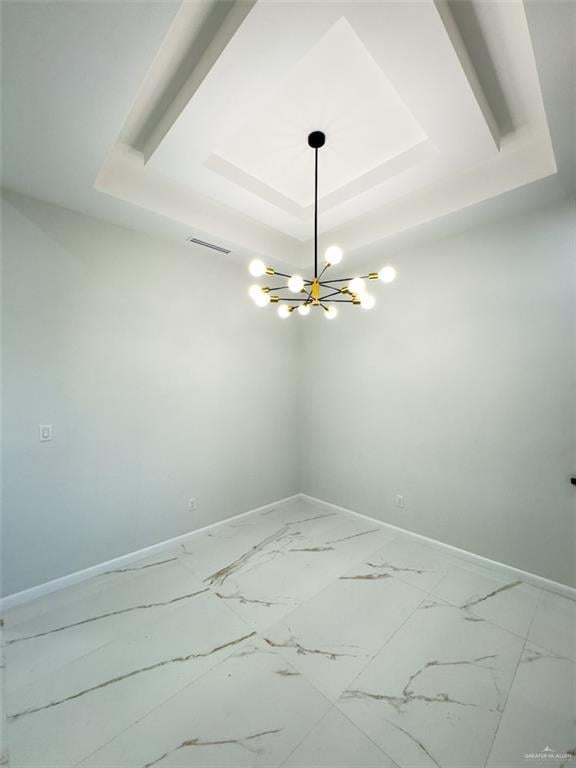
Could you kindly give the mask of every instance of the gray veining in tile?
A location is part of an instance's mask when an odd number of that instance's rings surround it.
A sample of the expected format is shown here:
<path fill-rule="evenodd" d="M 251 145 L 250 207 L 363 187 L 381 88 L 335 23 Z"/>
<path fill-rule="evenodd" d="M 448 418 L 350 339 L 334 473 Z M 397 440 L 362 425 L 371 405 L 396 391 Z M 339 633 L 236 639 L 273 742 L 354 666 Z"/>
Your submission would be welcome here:
<path fill-rule="evenodd" d="M 574 746 L 575 603 L 450 555 L 446 551 L 358 517 L 299 499 L 266 511 L 242 517 L 193 536 L 185 544 L 108 572 L 7 612 L 2 636 L 6 667 L 5 705 L 10 758 L 14 768 L 244 768 L 420 768 L 500 768 L 518 768 L 541 758 L 564 768 Z"/>
<path fill-rule="evenodd" d="M 211 766 L 215 768 L 280 765 L 329 709 L 330 703 L 300 675 L 277 674 L 287 668 L 283 659 L 273 652 L 236 653 L 87 759 L 82 768 L 99 768 L 116 765 L 128 766 L 179 765 Z"/>
<path fill-rule="evenodd" d="M 338 705 L 354 723 L 384 749 L 401 768 L 417 766 L 484 766 L 523 644 L 520 638 L 486 621 L 469 622 L 463 610 L 452 606 L 428 602 L 415 611 L 363 672 L 340 697 Z"/>
<path fill-rule="evenodd" d="M 524 650 L 490 756 L 487 764 L 488 768 L 523 768 L 528 764 L 545 762 L 552 765 L 567 765 L 576 755 L 576 662 L 572 661 L 529 643 Z M 540 759 L 529 755 L 541 755 Z"/>

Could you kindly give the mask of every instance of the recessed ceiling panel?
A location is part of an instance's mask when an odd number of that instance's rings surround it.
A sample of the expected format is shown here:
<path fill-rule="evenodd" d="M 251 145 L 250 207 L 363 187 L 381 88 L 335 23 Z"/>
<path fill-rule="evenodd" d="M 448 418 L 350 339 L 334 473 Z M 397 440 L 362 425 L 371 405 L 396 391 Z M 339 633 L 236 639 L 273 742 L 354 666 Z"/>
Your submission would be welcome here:
<path fill-rule="evenodd" d="M 217 147 L 215 154 L 247 175 L 301 207 L 311 206 L 313 198 L 313 179 L 310 171 L 312 154 L 303 140 L 309 125 L 316 125 L 327 133 L 327 145 L 321 150 L 322 178 L 320 198 L 333 193 L 377 167 L 405 153 L 419 143 L 426 141 L 427 136 L 345 18 L 340 18 L 277 85 L 266 101 L 259 105 L 240 128 Z"/>
<path fill-rule="evenodd" d="M 328 142 L 321 152 L 320 200 L 322 229 L 336 227 L 440 177 L 447 169 L 484 162 L 499 150 L 434 3 L 320 3 L 256 3 L 210 72 L 150 158 L 146 166 L 180 184 L 302 241 L 310 236 L 313 154 L 305 143 L 309 131 L 324 130 Z"/>
<path fill-rule="evenodd" d="M 470 8 L 454 15 L 444 0 L 409 2 L 306 1 L 280 2 L 257 1 L 234 16 L 233 28 L 226 20 L 212 42 L 206 41 L 206 66 L 192 68 L 157 136 L 159 140 L 144 153 L 119 140 L 98 177 L 97 188 L 188 224 L 192 230 L 224 239 L 228 244 L 295 263 L 308 256 L 313 223 L 312 203 L 314 154 L 305 141 L 310 131 L 324 130 L 328 142 L 320 151 L 320 235 L 337 240 L 348 252 L 361 250 L 390 236 L 555 172 L 555 164 L 522 0 L 503 4 L 470 0 Z M 177 23 L 166 40 L 157 62 L 170 59 L 170 50 L 184 51 L 184 25 Z M 146 120 L 144 98 L 138 98 L 136 118 Z M 156 85 L 163 75 L 153 68 L 148 79 Z M 472 28 L 476 46 L 469 45 Z"/>

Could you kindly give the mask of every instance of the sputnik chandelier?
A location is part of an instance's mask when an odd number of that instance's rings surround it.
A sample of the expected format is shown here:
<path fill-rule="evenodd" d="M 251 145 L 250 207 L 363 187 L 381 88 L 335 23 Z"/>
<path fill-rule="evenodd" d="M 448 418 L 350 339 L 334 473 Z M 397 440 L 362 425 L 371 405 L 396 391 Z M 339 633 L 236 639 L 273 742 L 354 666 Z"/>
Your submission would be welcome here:
<path fill-rule="evenodd" d="M 282 318 L 288 318 L 295 310 L 302 316 L 308 315 L 313 307 L 320 308 L 327 319 L 334 319 L 338 312 L 335 303 L 345 303 L 371 309 L 375 304 L 375 297 L 366 291 L 366 280 L 374 280 L 378 279 L 384 283 L 391 283 L 397 275 L 393 266 L 385 266 L 379 271 L 360 276 L 334 279 L 322 278 L 327 269 L 340 263 L 343 255 L 341 248 L 337 245 L 332 245 L 325 250 L 324 263 L 320 273 L 318 268 L 318 151 L 325 143 L 326 137 L 322 131 L 314 131 L 308 135 L 308 144 L 314 151 L 315 158 L 314 215 L 314 279 L 306 279 L 298 274 L 290 275 L 279 272 L 258 259 L 251 261 L 249 268 L 251 275 L 255 277 L 275 277 L 287 279 L 287 284 L 272 286 L 252 285 L 249 290 L 250 295 L 259 308 L 272 304 L 278 304 L 278 315 Z M 283 291 L 289 291 L 294 296 L 277 294 Z"/>

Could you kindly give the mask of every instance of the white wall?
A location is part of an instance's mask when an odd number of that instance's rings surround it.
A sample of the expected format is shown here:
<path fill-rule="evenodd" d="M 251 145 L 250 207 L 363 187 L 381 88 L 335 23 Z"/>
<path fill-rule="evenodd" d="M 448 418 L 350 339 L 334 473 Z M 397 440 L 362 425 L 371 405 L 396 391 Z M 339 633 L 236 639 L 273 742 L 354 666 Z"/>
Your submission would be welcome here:
<path fill-rule="evenodd" d="M 372 311 L 342 311 L 337 321 L 315 318 L 302 334 L 301 387 L 301 418 L 308 426 L 308 440 L 300 443 L 300 488 L 304 492 L 499 561 L 575 586 L 575 492 L 568 480 L 576 471 L 575 424 L 576 389 L 575 372 L 576 232 L 573 203 L 567 203 L 447 239 L 397 256 L 398 280 L 392 286 L 375 287 L 379 305 Z M 403 511 L 394 506 L 396 492 L 406 496 Z"/>
<path fill-rule="evenodd" d="M 4 415 L 3 594 L 8 594 L 89 566 L 295 493 L 293 429 L 295 328 L 274 317 L 263 317 L 246 295 L 249 279 L 244 265 L 235 265 L 231 257 L 154 239 L 24 197 L 9 195 L 3 209 L 4 307 Z M 39 443 L 39 424 L 53 424 L 54 442 Z M 186 501 L 195 495 L 199 510 L 189 513 Z"/>
<path fill-rule="evenodd" d="M 400 273 L 396 284 L 375 288 L 379 301 L 374 311 L 343 312 L 335 323 L 313 315 L 284 322 L 246 300 L 247 274 L 233 259 L 154 239 L 27 198 L 9 194 L 3 211 L 4 303 L 4 417 L 3 594 L 9 594 L 300 491 L 567 584 L 575 584 L 575 496 L 568 479 L 575 471 L 575 225 L 573 204 L 567 203 L 403 253 L 395 260 Z M 53 423 L 54 442 L 39 443 L 38 424 Z M 406 496 L 405 510 L 393 506 L 396 492 Z M 199 498 L 197 513 L 186 509 L 190 495 Z M 301 431 L 297 440 L 293 429 L 297 402 Z"/>

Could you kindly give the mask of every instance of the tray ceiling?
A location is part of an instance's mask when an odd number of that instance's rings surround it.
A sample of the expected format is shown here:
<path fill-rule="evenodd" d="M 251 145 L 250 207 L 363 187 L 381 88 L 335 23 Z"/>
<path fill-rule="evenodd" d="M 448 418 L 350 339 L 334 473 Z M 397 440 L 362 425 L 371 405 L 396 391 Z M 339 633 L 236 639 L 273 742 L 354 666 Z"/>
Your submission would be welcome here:
<path fill-rule="evenodd" d="M 320 154 L 320 231 L 325 244 L 336 239 L 352 257 L 394 235 L 554 173 L 556 169 L 523 2 L 466 4 L 474 10 L 473 24 L 455 8 L 428 0 L 417 3 L 230 3 L 216 18 L 210 3 L 202 3 L 202 17 L 186 3 L 176 17 L 149 74 L 142 85 L 124 127 L 98 175 L 95 188 L 189 226 L 190 231 L 239 252 L 256 254 L 297 265 L 307 262 L 310 250 L 313 154 L 305 142 L 310 130 L 323 130 L 328 139 Z M 204 42 L 203 55 L 189 56 L 201 28 Z"/>

